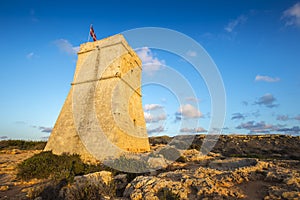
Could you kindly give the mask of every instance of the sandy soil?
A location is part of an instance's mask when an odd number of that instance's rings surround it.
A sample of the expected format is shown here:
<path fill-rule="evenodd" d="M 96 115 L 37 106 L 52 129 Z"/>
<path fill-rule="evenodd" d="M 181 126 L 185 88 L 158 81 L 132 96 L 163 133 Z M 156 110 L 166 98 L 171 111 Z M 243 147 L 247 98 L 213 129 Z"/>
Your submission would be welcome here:
<path fill-rule="evenodd" d="M 16 176 L 17 171 L 16 168 L 19 163 L 28 158 L 42 151 L 38 150 L 20 150 L 14 149 L 12 150 L 4 150 L 0 151 L 0 199 L 8 199 L 12 200 L 27 199 L 26 196 L 26 189 L 40 182 L 39 180 L 34 180 L 27 182 L 22 181 L 17 179 Z"/>

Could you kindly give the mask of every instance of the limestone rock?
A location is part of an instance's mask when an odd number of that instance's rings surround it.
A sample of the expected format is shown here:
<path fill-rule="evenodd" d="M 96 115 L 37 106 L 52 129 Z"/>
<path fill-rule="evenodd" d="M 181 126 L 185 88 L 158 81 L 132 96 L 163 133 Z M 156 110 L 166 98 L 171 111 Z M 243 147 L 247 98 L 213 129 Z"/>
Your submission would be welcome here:
<path fill-rule="evenodd" d="M 251 181 L 259 181 L 264 180 L 267 176 L 266 169 L 273 170 L 274 166 L 266 162 L 243 159 L 228 159 L 225 163 L 233 162 L 233 167 L 228 167 L 220 169 L 221 170 L 210 168 L 200 166 L 202 165 L 194 166 L 190 166 L 186 169 L 180 169 L 173 171 L 163 172 L 155 176 L 140 176 L 136 178 L 130 183 L 127 186 L 124 192 L 124 197 L 134 199 L 159 199 L 162 192 L 167 191 L 167 194 L 176 196 L 180 199 L 200 199 L 204 198 L 213 199 L 241 199 L 247 196 L 252 194 L 249 188 L 243 188 L 239 185 L 243 184 L 247 185 Z M 271 199 L 281 199 L 279 197 L 285 190 L 279 191 L 277 195 L 274 195 L 276 191 L 269 195 Z M 245 163 L 252 163 L 250 165 L 245 166 Z M 267 186 L 268 182 L 262 182 Z M 261 196 L 258 198 L 263 198 L 268 196 Z M 264 195 L 263 193 L 259 195 Z"/>
<path fill-rule="evenodd" d="M 289 192 L 284 192 L 282 195 L 282 197 L 289 200 L 300 199 L 300 192 L 298 191 L 293 191 Z"/>
<path fill-rule="evenodd" d="M 114 195 L 113 190 L 114 192 L 114 189 L 111 184 L 112 180 L 112 173 L 107 171 L 99 171 L 101 172 L 97 172 L 81 176 L 76 176 L 74 179 L 74 183 L 70 184 L 72 185 L 62 187 L 60 191 L 59 192 L 59 196 L 64 199 L 69 200 L 81 198 L 85 197 L 93 198 L 106 199 L 110 199 L 110 195 Z"/>
<path fill-rule="evenodd" d="M 246 158 L 229 158 L 227 159 L 221 160 L 217 160 L 210 162 L 208 166 L 211 168 L 217 169 L 220 170 L 232 170 L 243 167 L 254 166 L 257 164 L 257 160 L 256 159 Z"/>
<path fill-rule="evenodd" d="M 154 169 L 158 169 L 167 167 L 168 164 L 167 163 L 163 156 L 158 156 L 160 157 L 149 157 L 148 162 L 150 166 Z"/>
<path fill-rule="evenodd" d="M 6 185 L 4 186 L 0 186 L 0 191 L 7 191 L 9 188 L 10 187 Z"/>
<path fill-rule="evenodd" d="M 80 176 L 76 176 L 74 179 L 75 182 L 78 183 L 87 183 L 85 182 L 94 183 L 103 182 L 103 183 L 108 185 L 112 180 L 112 173 L 108 171 L 101 171 L 99 172 L 91 173 L 86 175 Z"/>

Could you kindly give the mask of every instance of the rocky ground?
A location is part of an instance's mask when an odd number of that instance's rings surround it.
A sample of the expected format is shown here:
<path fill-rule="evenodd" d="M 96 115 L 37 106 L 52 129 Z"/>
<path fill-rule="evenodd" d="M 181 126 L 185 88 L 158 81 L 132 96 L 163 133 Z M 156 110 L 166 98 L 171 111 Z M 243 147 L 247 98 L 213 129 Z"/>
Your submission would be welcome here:
<path fill-rule="evenodd" d="M 16 168 L 18 164 L 19 163 L 37 153 L 41 152 L 41 150 L 26 150 L 13 149 L 9 150 L 1 150 L 0 153 L 0 199 L 9 199 L 13 200 L 26 199 L 26 189 L 32 187 L 37 184 L 41 182 L 41 180 L 38 180 L 24 181 L 16 179 L 16 175 L 17 173 Z"/>
<path fill-rule="evenodd" d="M 216 200 L 223 199 L 274 200 L 272 199 L 295 200 L 300 199 L 300 138 L 296 137 L 275 135 L 259 136 L 221 136 L 212 151 L 206 155 L 202 154 L 199 150 L 205 137 L 201 135 L 196 137 L 192 144 L 195 149 L 179 150 L 181 157 L 175 162 L 171 163 L 166 157 L 158 156 L 148 159 L 149 163 L 155 167 L 162 165 L 162 169 L 138 176 L 132 180 L 129 173 L 122 173 L 114 174 L 108 171 L 103 171 L 75 177 L 73 183 L 53 186 L 49 180 L 33 180 L 26 182 L 16 179 L 16 164 L 40 151 L 2 150 L 0 154 L 0 199 L 51 199 L 51 191 L 56 191 L 59 198 L 64 199 L 112 199 L 196 199 Z M 168 137 L 150 138 L 153 150 L 158 150 L 168 143 L 174 146 L 186 141 L 179 138 L 172 139 Z M 52 187 L 56 190 L 46 190 Z"/>

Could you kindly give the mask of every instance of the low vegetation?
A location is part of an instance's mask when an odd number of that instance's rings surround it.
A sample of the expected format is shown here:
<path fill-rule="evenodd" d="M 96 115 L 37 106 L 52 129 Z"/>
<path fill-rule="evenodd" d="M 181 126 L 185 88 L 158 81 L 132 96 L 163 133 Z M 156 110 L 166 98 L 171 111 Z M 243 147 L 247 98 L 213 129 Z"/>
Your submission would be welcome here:
<path fill-rule="evenodd" d="M 70 155 L 66 154 L 60 155 L 56 155 L 49 151 L 45 151 L 28 158 L 18 165 L 18 170 L 17 177 L 23 180 L 29 180 L 34 178 L 41 179 L 49 179 L 48 183 L 42 187 L 39 187 L 39 190 L 35 191 L 32 197 L 40 196 L 43 199 L 59 199 L 61 198 L 59 193 L 65 186 L 74 183 L 74 176 L 82 175 L 105 170 L 106 171 L 111 171 L 113 176 L 124 172 L 115 169 L 126 169 L 130 172 L 126 173 L 125 172 L 127 181 L 129 182 L 139 175 L 146 175 L 144 174 L 132 173 L 135 171 L 146 171 L 148 164 L 144 161 L 122 156 L 118 159 L 112 160 L 109 167 L 103 164 L 93 165 L 83 163 L 79 155 Z M 115 186 L 113 182 L 109 185 L 88 185 L 84 188 L 80 188 L 74 193 L 68 193 L 68 196 L 72 196 L 76 199 L 102 199 L 103 195 L 112 197 L 117 195 L 119 193 L 123 194 L 124 187 L 120 193 Z"/>
<path fill-rule="evenodd" d="M 166 144 L 167 144 L 172 141 L 172 137 L 166 136 L 158 136 L 156 137 L 149 137 L 149 142 L 151 145 Z"/>
<path fill-rule="evenodd" d="M 122 156 L 118 158 L 109 162 L 108 165 L 115 169 L 126 172 L 135 173 L 139 173 L 143 172 L 148 171 L 149 167 L 148 163 L 143 160 L 140 160 L 124 156 Z"/>
<path fill-rule="evenodd" d="M 0 150 L 9 150 L 13 149 L 26 150 L 41 150 L 45 148 L 46 142 L 42 141 L 34 141 L 16 140 L 4 140 L 0 141 Z"/>
<path fill-rule="evenodd" d="M 79 155 L 69 155 L 65 154 L 61 155 L 55 155 L 50 151 L 46 151 L 35 155 L 32 157 L 25 160 L 18 165 L 18 172 L 17 177 L 18 177 L 24 180 L 28 180 L 33 178 L 44 179 L 48 178 L 52 178 L 56 180 L 62 180 L 64 179 L 71 182 L 75 175 L 81 175 L 98 171 L 104 170 L 106 168 L 102 165 L 92 165 L 84 164 L 81 159 Z"/>

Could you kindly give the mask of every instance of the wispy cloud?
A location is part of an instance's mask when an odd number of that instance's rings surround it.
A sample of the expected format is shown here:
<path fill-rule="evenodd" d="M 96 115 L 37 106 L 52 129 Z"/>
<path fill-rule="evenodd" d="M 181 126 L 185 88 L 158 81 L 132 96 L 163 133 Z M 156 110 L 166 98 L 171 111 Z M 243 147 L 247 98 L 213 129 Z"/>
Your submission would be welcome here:
<path fill-rule="evenodd" d="M 24 121 L 15 121 L 15 124 L 22 125 L 28 124 Z"/>
<path fill-rule="evenodd" d="M 242 103 L 244 106 L 248 106 L 249 103 L 246 101 L 242 101 Z"/>
<path fill-rule="evenodd" d="M 203 114 L 196 108 L 190 104 L 183 104 L 185 105 L 181 105 L 178 110 L 176 114 L 176 118 L 177 116 L 179 117 L 183 116 L 185 118 L 199 118 L 203 116 Z"/>
<path fill-rule="evenodd" d="M 207 130 L 201 127 L 196 127 L 198 128 L 182 128 L 181 127 L 180 132 L 189 133 L 202 133 L 207 132 Z"/>
<path fill-rule="evenodd" d="M 249 131 L 249 133 L 252 134 L 274 133 L 278 133 L 295 135 L 299 135 L 300 133 L 300 128 L 299 126 L 287 127 L 284 125 L 277 124 L 277 125 L 268 124 L 263 121 L 259 122 L 251 121 L 249 121 L 245 123 L 242 123 L 235 128 L 240 129 L 250 130 Z"/>
<path fill-rule="evenodd" d="M 150 113 L 144 112 L 144 115 L 146 123 L 154 123 L 166 120 L 167 117 L 165 113 L 162 113 L 157 115 L 153 115 Z"/>
<path fill-rule="evenodd" d="M 259 110 L 255 110 L 257 111 L 254 111 L 250 114 L 253 116 L 257 118 L 258 117 L 261 115 Z"/>
<path fill-rule="evenodd" d="M 146 111 L 155 110 L 163 108 L 164 107 L 158 104 L 145 104 L 144 109 Z"/>
<path fill-rule="evenodd" d="M 270 108 L 276 107 L 280 105 L 279 104 L 275 104 L 276 100 L 276 99 L 272 94 L 268 93 L 266 94 L 261 97 L 256 101 L 255 102 L 254 104 L 262 105 L 267 107 Z"/>
<path fill-rule="evenodd" d="M 148 74 L 151 75 L 152 75 L 157 71 L 161 69 L 165 64 L 165 62 L 164 60 L 160 60 L 156 57 L 153 54 L 151 50 L 147 47 L 144 47 L 137 50 L 136 51 L 138 55 L 142 61 L 143 65 L 143 71 Z"/>
<path fill-rule="evenodd" d="M 60 50 L 61 51 L 66 53 L 72 55 L 76 54 L 79 50 L 79 47 L 75 46 L 72 45 L 68 40 L 64 39 L 61 39 L 54 41 L 54 43 Z"/>
<path fill-rule="evenodd" d="M 271 133 L 269 132 L 273 130 L 276 129 L 276 127 L 270 124 L 266 124 L 264 121 L 258 122 L 253 121 L 249 121 L 245 123 L 242 123 L 235 128 L 240 129 L 245 129 L 250 131 L 250 133 Z"/>
<path fill-rule="evenodd" d="M 36 13 L 34 9 L 31 9 L 30 12 L 31 21 L 34 22 L 39 22 L 39 20 L 36 16 Z"/>
<path fill-rule="evenodd" d="M 280 121 L 286 121 L 290 120 L 290 117 L 287 115 L 277 115 L 276 119 Z"/>
<path fill-rule="evenodd" d="M 300 133 L 300 128 L 299 126 L 295 126 L 291 128 L 280 128 L 276 130 L 276 131 L 293 135 L 299 135 Z"/>
<path fill-rule="evenodd" d="M 277 115 L 276 119 L 280 121 L 284 121 L 295 120 L 300 121 L 300 115 L 298 115 L 294 117 L 287 115 Z"/>
<path fill-rule="evenodd" d="M 38 126 L 34 126 L 34 125 L 30 127 L 38 129 L 43 133 L 51 133 L 53 129 L 52 127 Z"/>
<path fill-rule="evenodd" d="M 299 2 L 295 4 L 294 5 L 283 12 L 282 19 L 285 20 L 285 25 L 288 26 L 292 26 L 299 27 L 300 29 L 300 2 Z"/>
<path fill-rule="evenodd" d="M 0 140 L 7 140 L 8 138 L 8 136 L 0 136 Z"/>
<path fill-rule="evenodd" d="M 186 55 L 190 57 L 196 57 L 197 56 L 197 52 L 195 51 L 190 50 L 188 51 L 187 51 Z"/>
<path fill-rule="evenodd" d="M 191 102 L 198 102 L 201 100 L 195 97 L 191 96 L 190 97 L 186 97 L 185 100 Z"/>
<path fill-rule="evenodd" d="M 299 115 L 294 118 L 294 119 L 300 121 L 300 115 Z"/>
<path fill-rule="evenodd" d="M 233 113 L 231 119 L 232 120 L 244 120 L 246 116 L 244 114 L 240 113 Z"/>
<path fill-rule="evenodd" d="M 46 141 L 49 139 L 49 136 L 44 136 L 40 138 L 41 140 Z"/>
<path fill-rule="evenodd" d="M 39 126 L 38 128 L 41 132 L 46 133 L 51 133 L 53 129 L 54 128 L 50 127 Z"/>
<path fill-rule="evenodd" d="M 155 128 L 151 129 L 147 129 L 148 134 L 157 133 L 159 133 L 164 132 L 164 128 L 161 124 L 161 126 L 159 126 Z"/>
<path fill-rule="evenodd" d="M 236 19 L 231 21 L 226 25 L 224 29 L 229 33 L 233 32 L 236 27 L 240 25 L 245 23 L 247 21 L 247 17 L 243 15 L 240 16 Z"/>
<path fill-rule="evenodd" d="M 31 52 L 27 54 L 26 57 L 26 58 L 30 60 L 31 59 L 35 56 L 34 52 Z"/>
<path fill-rule="evenodd" d="M 276 77 L 275 78 L 267 76 L 264 76 L 258 75 L 255 77 L 255 81 L 259 81 L 270 82 L 276 82 L 280 81 L 280 78 Z"/>

